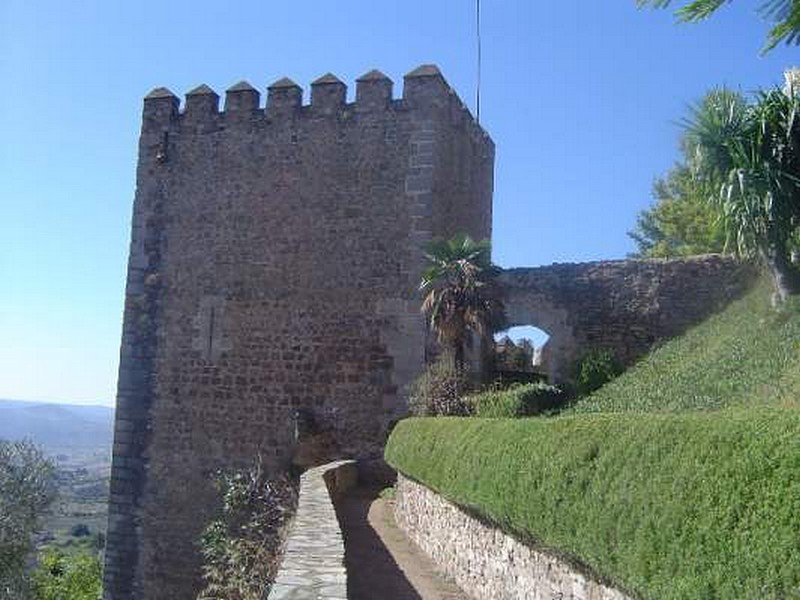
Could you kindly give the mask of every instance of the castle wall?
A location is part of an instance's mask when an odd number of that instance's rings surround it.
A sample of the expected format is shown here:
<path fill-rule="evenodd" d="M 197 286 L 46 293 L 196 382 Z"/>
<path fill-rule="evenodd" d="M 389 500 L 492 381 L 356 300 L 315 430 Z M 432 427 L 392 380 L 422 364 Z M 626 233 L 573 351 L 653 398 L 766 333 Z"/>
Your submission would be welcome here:
<path fill-rule="evenodd" d="M 753 267 L 729 257 L 709 255 L 682 259 L 660 260 L 625 260 L 553 265 L 534 268 L 517 268 L 504 271 L 499 280 L 504 291 L 508 327 L 527 325 L 536 326 L 550 335 L 546 348 L 549 377 L 558 383 L 570 378 L 576 360 L 589 349 L 606 349 L 611 351 L 623 365 L 629 365 L 649 351 L 657 342 L 678 335 L 706 318 L 743 293 L 753 282 L 756 274 Z"/>
<path fill-rule="evenodd" d="M 311 105 L 302 106 L 300 89 L 287 79 L 274 83 L 263 109 L 257 91 L 242 83 L 228 90 L 222 113 L 215 93 L 204 85 L 188 94 L 183 111 L 169 90 L 157 89 L 145 99 L 126 297 L 112 474 L 105 584 L 105 598 L 193 598 L 199 582 L 198 538 L 219 503 L 211 482 L 216 469 L 249 466 L 258 455 L 270 469 L 286 468 L 295 447 L 295 411 L 309 411 L 319 425 L 333 432 L 338 458 L 380 459 L 388 425 L 405 413 L 405 388 L 423 367 L 425 333 L 416 290 L 423 265 L 422 247 L 431 239 L 464 230 L 479 239 L 490 236 L 493 144 L 473 121 L 435 67 L 422 67 L 406 76 L 402 100 L 393 100 L 390 81 L 375 71 L 358 80 L 355 103 L 345 103 L 345 85 L 328 75 L 312 84 Z"/>

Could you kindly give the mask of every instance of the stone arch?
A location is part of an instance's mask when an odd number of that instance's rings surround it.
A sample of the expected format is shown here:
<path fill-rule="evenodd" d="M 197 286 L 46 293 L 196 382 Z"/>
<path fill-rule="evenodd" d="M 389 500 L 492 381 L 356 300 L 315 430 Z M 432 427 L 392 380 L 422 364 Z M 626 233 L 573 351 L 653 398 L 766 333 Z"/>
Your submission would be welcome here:
<path fill-rule="evenodd" d="M 569 364 L 569 358 L 573 355 L 576 342 L 568 318 L 568 313 L 563 307 L 559 307 L 542 294 L 536 294 L 514 293 L 508 289 L 505 300 L 506 316 L 506 328 L 521 326 L 533 326 L 543 331 L 549 335 L 547 346 L 547 366 L 546 370 L 549 381 L 561 381 L 566 377 Z"/>

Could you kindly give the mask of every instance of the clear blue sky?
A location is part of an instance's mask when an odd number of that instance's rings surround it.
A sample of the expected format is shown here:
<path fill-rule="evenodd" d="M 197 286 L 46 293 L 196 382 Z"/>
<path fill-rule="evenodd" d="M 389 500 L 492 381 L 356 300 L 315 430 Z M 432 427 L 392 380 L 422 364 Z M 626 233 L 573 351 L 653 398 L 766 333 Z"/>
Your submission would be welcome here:
<path fill-rule="evenodd" d="M 285 74 L 304 86 L 328 70 L 352 84 L 357 76 L 376 66 L 395 80 L 398 95 L 403 74 L 420 63 L 437 62 L 451 84 L 470 106 L 474 106 L 475 73 L 474 0 L 235 2 L 4 0 L 0 3 L 0 132 L 0 398 L 113 403 L 141 99 L 152 87 L 165 85 L 180 94 L 203 82 L 220 91 L 243 78 L 262 89 Z M 636 10 L 634 0 L 546 2 L 483 0 L 483 68 L 482 121 L 497 143 L 494 237 L 494 259 L 504 267 L 622 257 L 633 249 L 626 235 L 639 211 L 650 203 L 650 183 L 676 160 L 677 118 L 713 84 L 726 84 L 746 91 L 780 82 L 783 68 L 800 62 L 800 50 L 781 47 L 763 58 L 758 55 L 766 27 L 754 14 L 755 0 L 737 0 L 706 24 L 677 26 L 668 12 Z"/>

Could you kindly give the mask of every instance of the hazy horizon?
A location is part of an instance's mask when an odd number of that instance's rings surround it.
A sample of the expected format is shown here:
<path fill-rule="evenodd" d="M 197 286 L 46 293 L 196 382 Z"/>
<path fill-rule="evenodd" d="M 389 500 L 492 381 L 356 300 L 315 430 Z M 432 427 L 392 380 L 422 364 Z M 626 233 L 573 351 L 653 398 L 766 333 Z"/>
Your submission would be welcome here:
<path fill-rule="evenodd" d="M 15 402 L 37 404 L 53 404 L 79 406 L 94 406 L 108 408 L 115 408 L 115 398 L 107 402 L 88 400 L 60 399 L 46 399 L 36 398 L 32 399 L 18 398 L 10 398 L 0 397 L 0 402 Z"/>

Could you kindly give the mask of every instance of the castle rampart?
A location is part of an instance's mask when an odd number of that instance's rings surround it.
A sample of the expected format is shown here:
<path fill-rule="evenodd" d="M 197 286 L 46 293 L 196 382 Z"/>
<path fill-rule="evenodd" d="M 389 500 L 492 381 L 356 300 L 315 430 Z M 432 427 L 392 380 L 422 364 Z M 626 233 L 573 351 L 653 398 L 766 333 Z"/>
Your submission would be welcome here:
<path fill-rule="evenodd" d="M 610 350 L 623 365 L 630 365 L 663 340 L 680 334 L 722 308 L 749 288 L 757 274 L 754 268 L 731 257 L 707 255 L 677 259 L 623 260 L 551 265 L 533 268 L 518 268 L 505 270 L 500 278 L 506 301 L 506 315 L 509 326 L 534 325 L 551 335 L 546 347 L 548 375 L 552 381 L 561 382 L 572 377 L 576 361 L 589 349 Z"/>
<path fill-rule="evenodd" d="M 494 147 L 434 66 L 424 66 L 406 75 L 401 99 L 393 98 L 391 80 L 374 70 L 357 80 L 355 101 L 348 104 L 345 84 L 329 73 L 311 84 L 310 104 L 304 105 L 301 87 L 285 78 L 269 86 L 264 107 L 259 92 L 244 81 L 226 90 L 222 112 L 219 95 L 205 85 L 188 92 L 183 105 L 168 89 L 158 88 L 145 97 L 132 226 L 118 392 L 105 579 L 106 599 L 192 599 L 199 583 L 198 537 L 220 502 L 211 482 L 216 469 L 249 466 L 258 455 L 270 469 L 286 469 L 296 448 L 294 415 L 302 410 L 333 435 L 336 458 L 379 460 L 389 424 L 405 413 L 406 385 L 422 370 L 426 335 L 416 287 L 423 267 L 422 247 L 431 239 L 465 231 L 478 239 L 490 236 Z"/>

